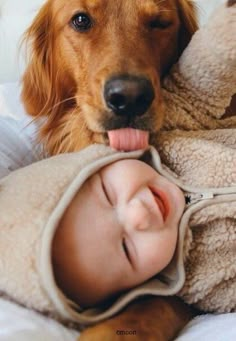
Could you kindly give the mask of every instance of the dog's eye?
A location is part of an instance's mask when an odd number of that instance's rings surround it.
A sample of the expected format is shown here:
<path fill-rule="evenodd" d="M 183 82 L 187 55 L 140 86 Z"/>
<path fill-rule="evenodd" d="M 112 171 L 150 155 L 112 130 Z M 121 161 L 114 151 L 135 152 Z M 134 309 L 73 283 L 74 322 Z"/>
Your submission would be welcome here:
<path fill-rule="evenodd" d="M 75 30 L 79 32 L 83 32 L 87 31 L 91 28 L 92 24 L 92 21 L 89 15 L 85 13 L 78 13 L 72 17 L 71 21 L 71 25 Z"/>
<path fill-rule="evenodd" d="M 159 29 L 163 30 L 171 26 L 172 25 L 171 21 L 158 17 L 154 19 L 149 22 L 148 25 L 150 29 Z"/>

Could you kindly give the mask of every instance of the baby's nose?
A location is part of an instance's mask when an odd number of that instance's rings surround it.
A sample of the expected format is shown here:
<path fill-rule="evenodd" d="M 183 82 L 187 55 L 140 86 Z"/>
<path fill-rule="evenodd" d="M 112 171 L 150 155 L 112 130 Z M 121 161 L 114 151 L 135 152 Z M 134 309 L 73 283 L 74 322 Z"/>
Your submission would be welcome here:
<path fill-rule="evenodd" d="M 150 208 L 141 200 L 137 198 L 135 198 L 125 206 L 124 206 L 122 210 L 121 215 L 122 224 L 126 231 L 129 232 L 141 231 L 150 230 L 154 228 L 155 228 L 155 223 L 154 215 Z"/>

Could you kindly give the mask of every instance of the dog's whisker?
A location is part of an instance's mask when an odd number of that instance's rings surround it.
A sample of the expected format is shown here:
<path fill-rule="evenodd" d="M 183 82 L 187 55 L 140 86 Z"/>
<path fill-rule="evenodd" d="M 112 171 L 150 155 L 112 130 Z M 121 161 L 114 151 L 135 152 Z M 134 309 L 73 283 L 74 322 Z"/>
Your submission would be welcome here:
<path fill-rule="evenodd" d="M 60 105 L 74 99 L 76 99 L 76 96 L 71 96 L 73 97 L 69 97 L 63 100 L 58 102 L 55 104 L 50 109 L 49 107 L 49 111 L 52 111 Z"/>
<path fill-rule="evenodd" d="M 164 2 L 166 2 L 166 0 L 159 0 L 159 3 L 158 1 L 157 6 L 163 3 Z"/>
<path fill-rule="evenodd" d="M 46 113 L 46 117 L 47 115 L 49 118 L 55 109 L 56 108 L 60 105 L 69 101 L 77 98 L 77 96 L 72 96 L 70 97 L 69 97 L 63 100 L 58 102 L 48 109 Z M 32 119 L 26 126 L 26 127 L 38 121 L 39 117 L 40 119 L 42 118 L 42 114 L 44 111 L 44 107 L 46 107 L 46 103 L 45 105 L 41 111 L 34 117 Z"/>
<path fill-rule="evenodd" d="M 165 12 L 169 13 L 177 10 L 175 9 L 162 9 L 158 12 L 161 13 L 167 13 Z"/>

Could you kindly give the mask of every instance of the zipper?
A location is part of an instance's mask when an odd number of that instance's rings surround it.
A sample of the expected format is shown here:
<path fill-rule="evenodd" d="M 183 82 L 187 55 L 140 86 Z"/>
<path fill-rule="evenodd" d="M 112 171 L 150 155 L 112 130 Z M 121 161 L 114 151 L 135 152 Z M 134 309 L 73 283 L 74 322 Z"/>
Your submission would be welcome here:
<path fill-rule="evenodd" d="M 185 198 L 185 202 L 187 206 L 189 206 L 195 203 L 200 201 L 205 200 L 213 199 L 216 194 L 212 193 L 191 193 L 189 192 L 184 194 Z"/>

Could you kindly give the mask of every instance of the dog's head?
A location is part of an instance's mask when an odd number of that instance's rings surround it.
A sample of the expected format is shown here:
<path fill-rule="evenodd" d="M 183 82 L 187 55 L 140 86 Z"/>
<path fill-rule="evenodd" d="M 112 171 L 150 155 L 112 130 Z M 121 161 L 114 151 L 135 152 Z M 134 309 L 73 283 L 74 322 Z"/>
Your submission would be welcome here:
<path fill-rule="evenodd" d="M 137 138 L 144 141 L 149 132 L 157 131 L 161 126 L 163 118 L 163 107 L 160 83 L 162 78 L 183 51 L 197 27 L 193 3 L 187 0 L 89 0 L 49 0 L 41 10 L 26 34 L 26 38 L 31 44 L 31 58 L 23 78 L 23 87 L 22 98 L 28 113 L 37 118 L 45 117 L 40 132 L 49 153 L 53 154 L 61 152 L 77 150 L 93 142 L 108 142 L 108 135 L 115 146 L 120 132 L 124 132 L 124 128 L 133 128 L 128 130 L 130 133 L 134 129 L 148 133 L 137 134 Z M 129 135 L 120 133 L 121 140 Z M 134 148 L 143 146 L 138 141 Z"/>

